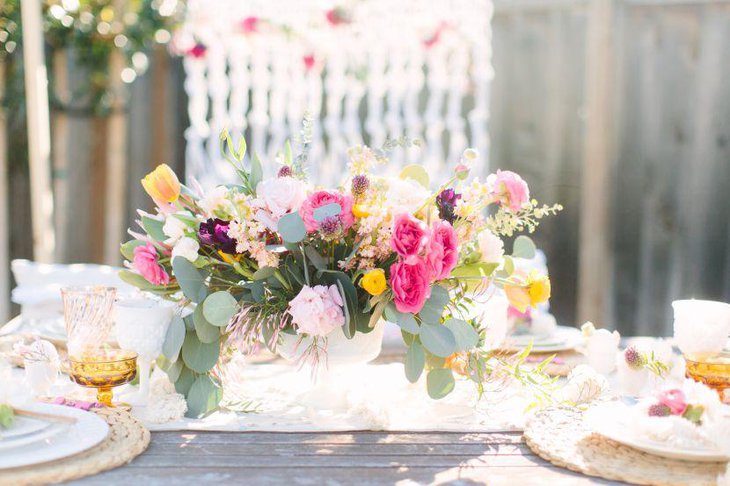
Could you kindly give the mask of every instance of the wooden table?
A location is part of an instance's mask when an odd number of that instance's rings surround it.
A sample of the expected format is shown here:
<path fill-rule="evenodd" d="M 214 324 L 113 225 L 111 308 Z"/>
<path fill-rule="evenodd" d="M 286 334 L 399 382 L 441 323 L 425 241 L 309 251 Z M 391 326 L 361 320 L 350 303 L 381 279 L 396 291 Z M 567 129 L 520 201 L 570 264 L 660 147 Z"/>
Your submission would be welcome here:
<path fill-rule="evenodd" d="M 211 484 L 280 485 L 303 485 L 324 486 L 345 484 L 374 485 L 399 483 L 404 485 L 437 483 L 508 485 L 565 485 L 618 484 L 581 475 L 553 466 L 534 455 L 522 441 L 520 433 L 389 433 L 367 432 L 341 433 L 291 433 L 191 432 L 153 432 L 150 448 L 129 465 L 72 483 L 82 485 L 192 485 Z"/>

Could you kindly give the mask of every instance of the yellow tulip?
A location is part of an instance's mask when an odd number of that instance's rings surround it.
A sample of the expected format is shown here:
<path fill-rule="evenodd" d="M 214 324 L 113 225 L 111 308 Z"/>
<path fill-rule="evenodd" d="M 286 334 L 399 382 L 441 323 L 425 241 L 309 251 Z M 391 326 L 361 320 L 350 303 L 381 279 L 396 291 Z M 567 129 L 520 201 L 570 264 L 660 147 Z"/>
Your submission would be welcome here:
<path fill-rule="evenodd" d="M 173 170 L 167 164 L 160 164 L 151 172 L 142 179 L 141 183 L 145 190 L 156 203 L 173 203 L 179 198 L 181 190 L 181 186 L 179 181 Z"/>
<path fill-rule="evenodd" d="M 363 204 L 354 204 L 352 207 L 352 213 L 355 217 L 360 218 L 362 218 L 370 216 L 370 214 L 367 210 L 367 206 Z"/>
<path fill-rule="evenodd" d="M 530 303 L 532 307 L 536 307 L 538 305 L 547 301 L 551 295 L 551 283 L 547 275 L 540 275 L 537 271 L 533 270 L 528 277 L 528 291 Z"/>
<path fill-rule="evenodd" d="M 364 274 L 360 282 L 360 286 L 364 289 L 371 295 L 375 296 L 379 295 L 386 290 L 387 286 L 384 270 L 382 269 L 374 269 Z"/>
<path fill-rule="evenodd" d="M 510 305 L 521 313 L 525 313 L 530 304 L 530 297 L 527 289 L 519 284 L 514 285 L 512 284 L 505 284 L 504 288 L 506 296 Z"/>

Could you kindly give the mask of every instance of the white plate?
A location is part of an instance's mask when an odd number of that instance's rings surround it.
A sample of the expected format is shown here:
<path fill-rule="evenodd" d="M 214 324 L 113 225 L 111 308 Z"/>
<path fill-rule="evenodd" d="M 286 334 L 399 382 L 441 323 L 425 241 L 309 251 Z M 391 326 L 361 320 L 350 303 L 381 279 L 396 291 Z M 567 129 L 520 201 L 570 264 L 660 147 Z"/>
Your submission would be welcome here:
<path fill-rule="evenodd" d="M 3 441 L 15 439 L 28 435 L 33 434 L 50 427 L 51 423 L 31 418 L 19 416 L 16 416 L 12 425 L 7 429 L 0 429 L 0 441 Z"/>
<path fill-rule="evenodd" d="M 63 432 L 46 438 L 42 441 L 4 451 L 0 456 L 0 470 L 4 469 L 38 464 L 60 459 L 74 455 L 89 449 L 101 443 L 106 437 L 109 431 L 109 426 L 104 420 L 92 413 L 64 406 L 37 403 L 26 408 L 30 410 L 45 413 L 75 417 L 78 421 L 74 424 L 66 427 Z"/>
<path fill-rule="evenodd" d="M 64 424 L 54 424 L 48 423 L 47 427 L 36 432 L 11 439 L 4 439 L 0 440 L 0 451 L 4 454 L 9 450 L 15 449 L 47 439 L 63 431 L 68 427 Z"/>
<path fill-rule="evenodd" d="M 628 405 L 616 402 L 611 402 L 595 407 L 587 412 L 585 419 L 593 431 L 614 441 L 647 453 L 672 459 L 701 462 L 726 462 L 730 460 L 729 456 L 717 450 L 708 448 L 700 448 L 680 447 L 661 442 L 657 442 L 644 437 L 635 436 L 634 428 L 626 423 Z"/>
<path fill-rule="evenodd" d="M 581 331 L 577 328 L 565 326 L 558 326 L 552 335 L 543 337 L 539 337 L 528 334 L 509 336 L 501 347 L 502 349 L 512 351 L 518 351 L 524 348 L 532 341 L 532 348 L 533 352 L 542 352 L 546 353 L 570 350 L 574 349 L 582 344 L 583 337 Z"/>

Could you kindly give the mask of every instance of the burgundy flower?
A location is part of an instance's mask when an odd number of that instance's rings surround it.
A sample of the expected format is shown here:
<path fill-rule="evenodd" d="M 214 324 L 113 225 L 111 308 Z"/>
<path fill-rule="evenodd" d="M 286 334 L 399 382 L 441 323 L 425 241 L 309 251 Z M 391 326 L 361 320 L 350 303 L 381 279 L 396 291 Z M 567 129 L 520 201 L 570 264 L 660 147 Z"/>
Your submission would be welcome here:
<path fill-rule="evenodd" d="M 455 208 L 457 201 L 461 198 L 461 194 L 457 194 L 453 188 L 446 188 L 436 197 L 436 203 L 439 213 L 440 218 L 452 224 L 455 219 Z"/>
<path fill-rule="evenodd" d="M 236 240 L 228 236 L 229 224 L 231 222 L 216 218 L 210 219 L 200 224 L 199 233 L 199 239 L 202 245 L 210 246 L 229 254 L 236 254 Z"/>

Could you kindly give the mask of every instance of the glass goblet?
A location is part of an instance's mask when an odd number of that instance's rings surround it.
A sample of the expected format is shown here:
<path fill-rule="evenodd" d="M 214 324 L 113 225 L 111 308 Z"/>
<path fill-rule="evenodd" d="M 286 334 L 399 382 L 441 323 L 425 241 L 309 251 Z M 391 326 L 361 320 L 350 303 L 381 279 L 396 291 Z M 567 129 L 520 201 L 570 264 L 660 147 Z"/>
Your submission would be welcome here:
<path fill-rule="evenodd" d="M 116 337 L 121 347 L 136 352 L 138 356 L 137 362 L 140 375 L 138 393 L 126 398 L 129 403 L 139 406 L 146 406 L 149 398 L 149 377 L 152 364 L 160 354 L 170 324 L 174 315 L 176 306 L 171 302 L 140 298 L 119 300 L 115 307 Z"/>
<path fill-rule="evenodd" d="M 88 286 L 84 287 L 68 287 L 61 290 L 64 312 L 64 317 L 67 336 L 67 349 L 70 356 L 93 353 L 94 351 L 104 347 L 110 334 L 112 325 L 111 312 L 116 296 L 116 289 L 112 287 L 98 286 Z"/>
<path fill-rule="evenodd" d="M 133 380 L 136 374 L 136 362 L 137 354 L 133 352 L 115 349 L 108 349 L 104 350 L 96 350 L 90 354 L 82 354 L 69 357 L 70 365 L 70 376 L 75 383 L 88 388 L 95 388 L 97 392 L 97 401 L 108 407 L 114 407 L 112 388 L 128 383 Z"/>

